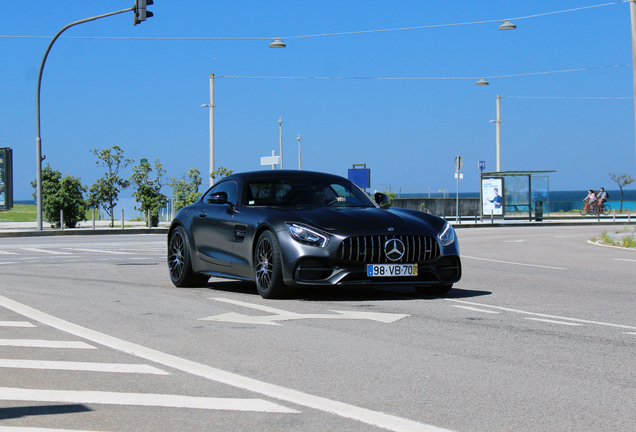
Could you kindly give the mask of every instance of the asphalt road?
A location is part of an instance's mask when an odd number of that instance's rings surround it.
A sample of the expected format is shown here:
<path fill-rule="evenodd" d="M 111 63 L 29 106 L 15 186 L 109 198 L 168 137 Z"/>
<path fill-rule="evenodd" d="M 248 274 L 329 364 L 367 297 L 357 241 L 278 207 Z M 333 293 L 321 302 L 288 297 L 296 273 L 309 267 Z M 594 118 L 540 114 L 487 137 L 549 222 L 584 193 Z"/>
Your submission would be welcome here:
<path fill-rule="evenodd" d="M 165 262 L 165 236 L 139 235 L 0 239 L 0 432 L 32 428 L 95 431 L 246 431 L 373 431 L 630 431 L 636 428 L 636 251 L 590 245 L 587 240 L 600 234 L 600 226 L 548 227 L 458 229 L 465 275 L 445 298 L 419 297 L 410 289 L 301 291 L 296 299 L 282 301 L 262 300 L 251 284 L 217 280 L 200 289 L 177 289 L 170 283 Z"/>

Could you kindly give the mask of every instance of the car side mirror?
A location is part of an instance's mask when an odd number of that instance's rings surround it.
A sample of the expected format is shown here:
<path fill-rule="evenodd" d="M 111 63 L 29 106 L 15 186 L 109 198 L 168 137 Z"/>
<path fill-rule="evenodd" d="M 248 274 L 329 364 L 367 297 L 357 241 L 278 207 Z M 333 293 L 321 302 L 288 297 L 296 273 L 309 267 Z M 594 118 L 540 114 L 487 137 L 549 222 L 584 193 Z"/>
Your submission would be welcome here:
<path fill-rule="evenodd" d="M 217 193 L 210 195 L 207 199 L 207 203 L 212 204 L 226 204 L 228 201 L 228 197 L 226 192 L 217 192 Z"/>
<path fill-rule="evenodd" d="M 391 207 L 391 201 L 388 195 L 385 194 L 380 192 L 376 192 L 374 196 L 375 202 L 382 208 L 387 208 Z"/>

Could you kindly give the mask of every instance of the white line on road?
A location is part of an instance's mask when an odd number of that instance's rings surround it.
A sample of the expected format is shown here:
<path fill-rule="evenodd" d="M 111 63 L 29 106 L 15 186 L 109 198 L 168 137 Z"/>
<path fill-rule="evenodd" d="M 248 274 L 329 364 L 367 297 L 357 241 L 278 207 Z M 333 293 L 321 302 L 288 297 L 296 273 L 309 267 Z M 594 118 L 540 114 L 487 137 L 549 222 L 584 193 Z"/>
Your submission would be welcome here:
<path fill-rule="evenodd" d="M 22 247 L 19 249 L 32 252 L 43 253 L 45 253 L 55 255 L 69 255 L 69 253 L 67 252 L 62 252 L 45 249 L 36 248 Z"/>
<path fill-rule="evenodd" d="M 17 302 L 6 297 L 0 295 L 0 305 L 33 320 L 108 347 L 160 364 L 213 381 L 221 383 L 298 405 L 318 410 L 396 432 L 449 432 L 449 430 L 384 413 L 367 409 L 290 389 L 243 376 L 206 365 L 181 358 L 149 348 L 129 342 L 65 321 Z"/>
<path fill-rule="evenodd" d="M 19 264 L 16 262 L 0 262 L 0 265 L 9 264 Z"/>
<path fill-rule="evenodd" d="M 582 326 L 582 324 L 576 323 L 566 322 L 553 320 L 538 318 L 525 318 L 526 320 L 530 320 L 543 322 L 556 324 L 574 326 Z"/>
<path fill-rule="evenodd" d="M 86 252 L 97 253 L 116 254 L 121 255 L 123 254 L 128 255 L 135 255 L 136 253 L 118 251 L 104 250 L 97 249 L 79 248 L 62 248 L 65 249 L 75 251 Z"/>
<path fill-rule="evenodd" d="M 73 429 L 74 430 L 62 429 L 41 428 L 29 427 L 18 427 L 0 426 L 0 432 L 98 432 L 96 431 L 79 430 Z"/>
<path fill-rule="evenodd" d="M 121 373 L 132 373 L 162 375 L 169 375 L 169 373 L 157 368 L 148 365 L 138 364 L 124 364 L 102 363 L 78 362 L 56 361 L 23 360 L 13 359 L 0 359 L 0 368 L 38 369 L 45 370 L 89 371 L 94 372 Z"/>
<path fill-rule="evenodd" d="M 619 261 L 636 262 L 636 260 L 632 259 L 626 259 L 614 258 L 613 260 Z"/>
<path fill-rule="evenodd" d="M 41 340 L 19 339 L 0 339 L 0 346 L 24 347 L 43 348 L 52 348 L 75 349 L 96 349 L 95 347 L 80 341 L 63 341 Z"/>
<path fill-rule="evenodd" d="M 15 255 L 19 254 L 17 252 L 13 252 L 3 251 L 0 250 L 0 255 L 6 254 L 7 255 Z"/>
<path fill-rule="evenodd" d="M 217 410 L 248 411 L 278 413 L 298 413 L 298 411 L 277 405 L 273 403 L 259 399 L 217 398 L 196 397 L 176 395 L 87 391 L 40 390 L 0 387 L 0 400 L 69 403 L 147 406 Z"/>
<path fill-rule="evenodd" d="M 479 307 L 491 308 L 508 312 L 529 315 L 537 317 L 582 323 L 583 324 L 591 324 L 625 329 L 636 330 L 636 326 L 631 326 L 616 324 L 581 319 L 564 317 L 538 313 L 530 312 L 508 308 L 465 301 L 456 299 L 447 298 L 443 298 L 443 300 L 457 303 L 466 304 Z"/>
<path fill-rule="evenodd" d="M 623 332 L 623 334 L 625 334 L 636 335 L 636 332 Z"/>
<path fill-rule="evenodd" d="M 485 313 L 496 314 L 500 313 L 500 312 L 488 310 L 480 309 L 468 306 L 454 305 L 452 306 L 455 307 L 473 311 Z"/>
<path fill-rule="evenodd" d="M 540 265 L 523 263 L 503 261 L 499 260 L 481 258 L 477 257 L 462 255 L 462 259 L 466 258 L 484 261 L 494 262 L 498 263 L 516 265 L 541 268 L 561 270 L 567 270 L 566 268 L 549 266 Z"/>
<path fill-rule="evenodd" d="M 35 325 L 29 322 L 13 321 L 0 321 L 0 327 L 36 327 Z"/>

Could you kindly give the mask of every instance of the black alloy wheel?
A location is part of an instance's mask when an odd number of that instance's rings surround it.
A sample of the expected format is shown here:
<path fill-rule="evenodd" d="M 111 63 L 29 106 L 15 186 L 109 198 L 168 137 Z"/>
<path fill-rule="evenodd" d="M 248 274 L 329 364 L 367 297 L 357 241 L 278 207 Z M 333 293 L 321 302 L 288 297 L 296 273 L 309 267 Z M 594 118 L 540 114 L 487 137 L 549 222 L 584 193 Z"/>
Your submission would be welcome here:
<path fill-rule="evenodd" d="M 285 286 L 282 276 L 280 250 L 278 241 L 273 233 L 269 230 L 263 232 L 258 239 L 254 254 L 254 270 L 256 287 L 259 294 L 264 298 L 268 299 L 283 298 L 288 296 L 294 291 L 289 287 Z"/>
<path fill-rule="evenodd" d="M 208 276 L 198 274 L 193 271 L 192 267 L 189 244 L 184 228 L 178 225 L 170 234 L 168 245 L 168 265 L 171 280 L 176 287 L 201 287 L 206 285 L 208 281 Z"/>

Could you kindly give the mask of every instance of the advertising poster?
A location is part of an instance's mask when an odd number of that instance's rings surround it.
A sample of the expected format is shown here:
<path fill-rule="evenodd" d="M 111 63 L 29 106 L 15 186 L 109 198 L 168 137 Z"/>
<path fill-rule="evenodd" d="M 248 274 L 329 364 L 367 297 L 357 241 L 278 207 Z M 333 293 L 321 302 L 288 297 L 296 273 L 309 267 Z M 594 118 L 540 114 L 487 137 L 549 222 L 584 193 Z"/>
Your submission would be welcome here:
<path fill-rule="evenodd" d="M 483 201 L 482 206 L 482 213 L 484 216 L 492 214 L 497 215 L 503 215 L 503 178 L 486 178 L 482 180 L 482 195 Z"/>

